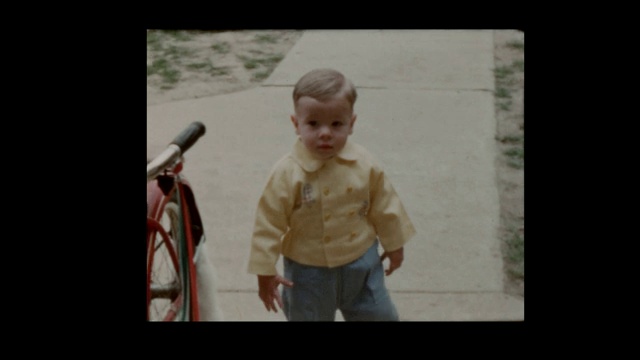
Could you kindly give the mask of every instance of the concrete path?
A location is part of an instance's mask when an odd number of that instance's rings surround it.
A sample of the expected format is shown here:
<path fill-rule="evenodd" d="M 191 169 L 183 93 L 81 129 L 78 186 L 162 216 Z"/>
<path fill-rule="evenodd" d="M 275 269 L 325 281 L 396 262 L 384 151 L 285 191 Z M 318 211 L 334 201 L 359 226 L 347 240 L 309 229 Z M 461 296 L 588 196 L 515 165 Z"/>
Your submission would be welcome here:
<path fill-rule="evenodd" d="M 257 279 L 246 272 L 255 209 L 271 165 L 291 149 L 296 137 L 288 116 L 292 113 L 292 88 L 298 78 L 311 69 L 321 67 L 335 68 L 353 80 L 360 94 L 355 107 L 358 117 L 351 140 L 362 144 L 378 157 L 404 203 L 418 233 L 406 247 L 404 265 L 386 280 L 403 321 L 524 321 L 524 300 L 503 293 L 503 266 L 497 234 L 499 223 L 499 203 L 494 162 L 496 157 L 495 140 L 493 30 L 415 30 L 306 31 L 262 86 L 242 92 L 149 106 L 147 110 L 147 141 L 149 155 L 155 155 L 184 127 L 196 120 L 206 124 L 207 134 L 186 154 L 186 174 L 192 183 L 206 228 L 208 252 L 217 270 L 219 296 L 225 321 L 285 321 L 282 313 L 267 313 L 257 295 Z"/>

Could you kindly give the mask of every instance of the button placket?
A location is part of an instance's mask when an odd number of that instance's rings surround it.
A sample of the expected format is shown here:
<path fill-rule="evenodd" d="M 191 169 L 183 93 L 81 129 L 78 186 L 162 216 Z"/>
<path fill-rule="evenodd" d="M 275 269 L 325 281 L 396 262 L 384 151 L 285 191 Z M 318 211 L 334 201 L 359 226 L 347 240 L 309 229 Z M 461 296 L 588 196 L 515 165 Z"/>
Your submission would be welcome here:
<path fill-rule="evenodd" d="M 336 213 L 337 207 L 340 203 L 337 203 L 339 196 L 335 196 L 337 193 L 332 163 L 328 162 L 323 170 L 325 170 L 318 173 L 318 187 L 321 200 L 321 220 L 323 223 L 323 235 L 322 237 L 323 243 L 327 245 L 336 239 L 335 226 L 335 220 L 339 213 Z"/>

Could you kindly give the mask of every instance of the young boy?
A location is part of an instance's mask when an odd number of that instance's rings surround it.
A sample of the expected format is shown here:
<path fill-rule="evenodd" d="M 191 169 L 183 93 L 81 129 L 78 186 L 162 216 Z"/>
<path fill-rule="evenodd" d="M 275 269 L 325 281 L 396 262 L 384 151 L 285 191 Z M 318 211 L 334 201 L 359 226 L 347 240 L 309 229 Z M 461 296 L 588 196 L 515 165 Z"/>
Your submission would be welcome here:
<path fill-rule="evenodd" d="M 275 164 L 258 204 L 252 242 L 248 271 L 258 276 L 259 296 L 267 310 L 277 312 L 276 303 L 284 312 L 288 321 L 335 321 L 336 310 L 340 310 L 346 321 L 398 321 L 398 315 L 384 283 L 382 259 L 389 258 L 388 276 L 403 263 L 403 245 L 415 234 L 415 230 L 400 200 L 385 174 L 369 152 L 362 147 L 346 140 L 353 131 L 356 116 L 352 109 L 358 94 L 352 83 L 339 72 L 329 69 L 318 69 L 305 74 L 296 84 L 293 91 L 294 113 L 291 117 L 298 139 L 290 153 Z M 283 254 L 284 277 L 277 274 L 276 265 L 280 254 Z M 384 250 L 381 257 L 378 253 L 378 241 Z M 278 291 L 279 284 L 284 285 L 281 297 Z"/>

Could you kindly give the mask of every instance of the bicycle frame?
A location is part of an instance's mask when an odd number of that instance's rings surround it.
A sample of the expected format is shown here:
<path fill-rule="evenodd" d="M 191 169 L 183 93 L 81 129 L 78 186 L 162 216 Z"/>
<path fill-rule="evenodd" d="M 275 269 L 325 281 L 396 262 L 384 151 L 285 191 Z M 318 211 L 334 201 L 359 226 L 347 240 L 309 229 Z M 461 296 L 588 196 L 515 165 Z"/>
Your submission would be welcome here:
<path fill-rule="evenodd" d="M 196 321 L 200 320 L 198 294 L 195 264 L 198 244 L 204 239 L 203 226 L 191 186 L 181 173 L 183 168 L 183 154 L 204 132 L 204 126 L 200 123 L 193 123 L 186 129 L 158 156 L 147 165 L 147 319 L 150 319 L 149 309 L 153 298 L 170 299 L 171 303 L 162 321 L 174 321 L 179 312 L 189 321 Z M 176 278 L 169 284 L 164 285 L 154 284 L 152 278 L 152 270 L 156 261 L 156 252 L 161 246 L 165 249 L 168 262 L 175 272 Z M 173 209 L 175 218 L 171 218 L 170 232 L 166 230 L 161 222 L 170 202 L 180 210 Z M 179 310 L 185 310 L 184 314 Z"/>

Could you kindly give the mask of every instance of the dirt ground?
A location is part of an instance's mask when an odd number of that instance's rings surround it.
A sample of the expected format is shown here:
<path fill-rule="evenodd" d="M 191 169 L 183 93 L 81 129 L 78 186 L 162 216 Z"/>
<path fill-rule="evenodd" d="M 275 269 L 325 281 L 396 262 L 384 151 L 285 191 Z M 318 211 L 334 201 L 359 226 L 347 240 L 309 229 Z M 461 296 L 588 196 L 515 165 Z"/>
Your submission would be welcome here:
<path fill-rule="evenodd" d="M 302 35 L 301 31 L 281 30 L 254 31 L 208 31 L 176 32 L 169 36 L 162 32 L 163 50 L 155 49 L 148 45 L 147 57 L 148 71 L 160 55 L 173 59 L 176 66 L 168 70 L 180 71 L 180 78 L 173 83 L 169 76 L 162 76 L 169 72 L 164 69 L 148 76 L 147 87 L 147 105 L 179 100 L 204 97 L 240 91 L 259 86 L 268 76 L 295 43 Z M 187 58 L 189 62 L 182 60 Z"/>
<path fill-rule="evenodd" d="M 501 219 L 500 237 L 505 267 L 505 292 L 524 298 L 524 158 L 524 33 L 516 30 L 495 30 L 494 35 L 494 51 L 496 82 L 495 102 L 497 126 L 496 135 L 496 142 L 499 152 L 496 161 L 498 187 L 500 199 Z"/>
<path fill-rule="evenodd" d="M 150 30 L 148 34 L 147 61 L 147 105 L 211 96 L 245 90 L 260 85 L 301 36 L 303 32 L 289 30 L 173 32 L 169 34 Z M 510 69 L 521 62 L 522 71 L 504 71 L 496 82 L 496 116 L 497 120 L 496 139 L 498 154 L 496 161 L 498 186 L 500 197 L 501 219 L 500 237 L 505 265 L 505 292 L 520 297 L 524 297 L 524 146 L 524 33 L 516 30 L 495 30 L 494 45 L 495 69 Z M 159 60 L 163 57 L 173 59 L 171 66 Z M 162 35 L 162 46 L 159 40 Z"/>

